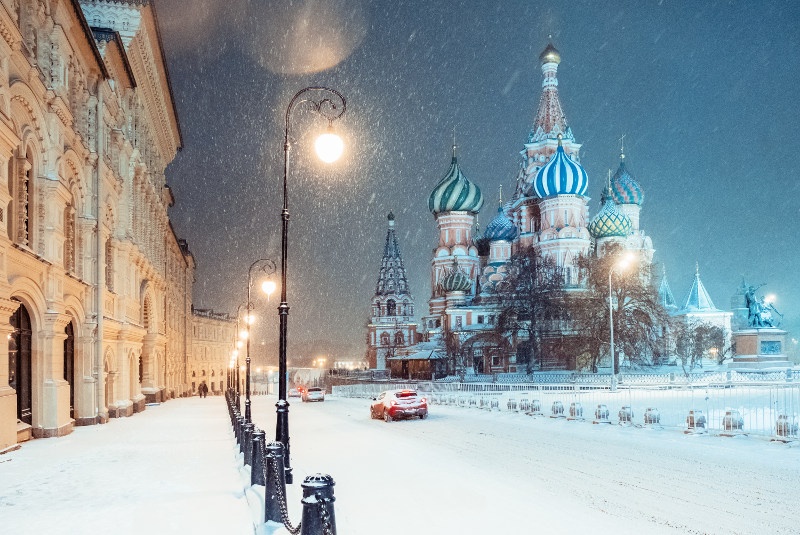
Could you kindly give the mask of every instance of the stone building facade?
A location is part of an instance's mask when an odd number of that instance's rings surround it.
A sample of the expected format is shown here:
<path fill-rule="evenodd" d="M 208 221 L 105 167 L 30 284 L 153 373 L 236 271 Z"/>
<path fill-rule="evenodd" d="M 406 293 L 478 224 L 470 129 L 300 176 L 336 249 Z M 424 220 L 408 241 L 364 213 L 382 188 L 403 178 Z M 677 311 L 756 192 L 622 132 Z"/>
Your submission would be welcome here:
<path fill-rule="evenodd" d="M 8 351 L 0 351 L 0 453 L 29 438 L 70 434 L 75 425 L 95 424 L 144 410 L 147 404 L 190 393 L 193 324 L 196 320 L 190 307 L 195 264 L 186 242 L 178 239 L 169 221 L 168 208 L 175 202 L 163 172 L 182 144 L 153 3 L 139 0 L 0 0 L 0 334 L 8 340 Z"/>
<path fill-rule="evenodd" d="M 237 339 L 236 320 L 226 313 L 217 313 L 212 310 L 192 309 L 192 341 L 191 356 L 188 360 L 186 370 L 188 378 L 189 393 L 193 395 L 198 392 L 199 384 L 204 383 L 208 386 L 210 394 L 221 394 L 227 388 L 228 374 L 234 371 L 229 366 L 235 341 Z M 239 362 L 243 363 L 245 359 L 241 358 Z"/>

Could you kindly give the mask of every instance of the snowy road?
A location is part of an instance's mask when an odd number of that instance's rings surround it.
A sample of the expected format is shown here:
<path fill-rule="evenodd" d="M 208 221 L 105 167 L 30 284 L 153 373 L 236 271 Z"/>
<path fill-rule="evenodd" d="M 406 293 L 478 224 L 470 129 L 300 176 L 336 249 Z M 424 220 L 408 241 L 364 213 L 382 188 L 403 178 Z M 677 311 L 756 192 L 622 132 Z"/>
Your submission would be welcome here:
<path fill-rule="evenodd" d="M 796 513 L 796 498 L 800 493 L 800 448 L 751 437 L 694 436 L 667 429 L 626 428 L 502 412 L 492 413 L 472 408 L 433 406 L 429 419 L 387 423 L 369 418 L 369 401 L 328 397 L 324 403 L 306 404 L 293 400 L 290 414 L 292 457 L 296 484 L 315 472 L 329 473 L 335 479 L 337 530 L 344 535 L 387 534 L 408 535 L 510 533 L 616 533 L 781 534 L 800 533 L 800 521 Z M 254 419 L 271 435 L 274 429 L 274 397 L 255 397 L 253 404 Z M 299 520 L 300 484 L 290 486 L 291 518 Z"/>

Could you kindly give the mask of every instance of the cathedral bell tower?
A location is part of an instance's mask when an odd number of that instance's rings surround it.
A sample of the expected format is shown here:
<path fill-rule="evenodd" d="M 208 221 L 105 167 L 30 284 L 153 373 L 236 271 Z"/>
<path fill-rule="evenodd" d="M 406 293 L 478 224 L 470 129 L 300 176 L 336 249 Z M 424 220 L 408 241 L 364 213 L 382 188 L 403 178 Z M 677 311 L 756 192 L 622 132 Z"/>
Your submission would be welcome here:
<path fill-rule="evenodd" d="M 388 227 L 380 271 L 371 307 L 371 317 L 368 325 L 367 360 L 370 368 L 380 370 L 389 369 L 387 359 L 395 356 L 408 354 L 408 348 L 416 343 L 417 324 L 413 322 L 414 310 L 414 300 L 410 290 L 395 230 L 395 221 L 394 214 L 390 212 L 388 216 Z"/>

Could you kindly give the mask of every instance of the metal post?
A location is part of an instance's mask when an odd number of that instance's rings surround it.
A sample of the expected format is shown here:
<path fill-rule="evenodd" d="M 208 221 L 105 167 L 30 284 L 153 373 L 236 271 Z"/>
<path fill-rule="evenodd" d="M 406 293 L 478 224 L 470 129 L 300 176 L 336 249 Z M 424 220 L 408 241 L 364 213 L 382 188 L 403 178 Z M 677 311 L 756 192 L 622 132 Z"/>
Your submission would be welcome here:
<path fill-rule="evenodd" d="M 242 442 L 244 450 L 244 464 L 252 467 L 252 436 L 255 426 L 250 422 L 245 422 L 243 429 L 243 438 Z"/>
<path fill-rule="evenodd" d="M 287 107 L 285 118 L 284 145 L 284 164 L 282 188 L 283 198 L 283 204 L 281 216 L 281 301 L 278 308 L 279 314 L 279 399 L 276 405 L 277 420 L 276 425 L 276 440 L 282 443 L 284 447 L 284 460 L 285 478 L 287 483 L 292 484 L 292 469 L 290 465 L 289 424 L 288 416 L 289 410 L 285 380 L 287 373 L 287 327 L 289 308 L 287 301 L 287 285 L 288 229 L 289 218 L 287 181 L 289 165 L 290 142 L 289 140 L 291 111 L 296 103 L 309 102 L 315 112 L 328 119 L 329 123 L 341 117 L 346 112 L 346 99 L 337 91 L 323 86 L 311 86 L 300 90 L 293 97 Z M 327 95 L 320 100 L 306 99 L 299 99 L 308 91 L 320 91 Z M 341 108 L 330 98 L 337 97 L 341 102 Z M 325 111 L 334 113 L 330 115 L 326 115 Z"/>
<path fill-rule="evenodd" d="M 252 437 L 252 453 L 251 476 L 251 485 L 265 485 L 264 469 L 266 461 L 265 456 L 265 432 L 259 428 L 255 428 Z"/>
<path fill-rule="evenodd" d="M 336 529 L 334 507 L 335 498 L 333 493 L 334 481 L 330 475 L 318 473 L 312 476 L 307 476 L 301 485 L 303 489 L 303 497 L 301 501 L 303 506 L 300 535 L 336 535 Z"/>
<path fill-rule="evenodd" d="M 285 487 L 286 483 L 285 478 L 286 473 L 283 462 L 285 458 L 283 444 L 279 442 L 271 442 L 266 447 L 267 454 L 265 461 L 267 465 L 267 472 L 265 494 L 265 521 L 271 521 L 282 523 L 283 519 L 281 513 L 281 499 L 285 500 Z"/>
<path fill-rule="evenodd" d="M 610 332 L 610 342 L 611 364 L 611 379 L 610 388 L 611 392 L 617 392 L 616 360 L 615 356 L 614 335 L 613 310 L 612 291 L 612 282 L 611 275 L 612 277 L 613 265 L 609 269 L 608 277 L 609 287 L 609 310 Z"/>

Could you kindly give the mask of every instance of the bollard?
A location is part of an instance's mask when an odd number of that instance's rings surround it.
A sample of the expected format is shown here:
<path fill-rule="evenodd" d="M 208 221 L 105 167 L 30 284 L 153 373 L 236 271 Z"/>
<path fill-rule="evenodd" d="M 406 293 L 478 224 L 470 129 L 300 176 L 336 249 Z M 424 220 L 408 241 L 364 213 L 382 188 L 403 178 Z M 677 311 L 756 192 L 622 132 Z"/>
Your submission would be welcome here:
<path fill-rule="evenodd" d="M 252 467 L 252 434 L 254 430 L 254 424 L 250 423 L 245 423 L 243 427 L 244 464 Z"/>
<path fill-rule="evenodd" d="M 723 418 L 722 423 L 723 430 L 728 432 L 741 433 L 743 429 L 744 420 L 739 411 L 735 409 L 726 410 L 726 412 Z M 730 436 L 728 435 L 723 435 L 724 436 Z"/>
<path fill-rule="evenodd" d="M 595 418 L 593 421 L 594 424 L 606 423 L 610 423 L 610 412 L 606 404 L 598 404 L 595 413 Z"/>
<path fill-rule="evenodd" d="M 335 500 L 333 489 L 335 483 L 331 476 L 326 474 L 317 474 L 306 477 L 301 485 L 303 489 L 303 497 L 301 501 L 303 506 L 300 535 L 336 535 L 335 517 L 333 504 Z"/>
<path fill-rule="evenodd" d="M 240 416 L 237 420 L 237 439 L 240 453 L 244 453 L 244 445 L 243 434 L 245 422 L 245 418 Z"/>
<path fill-rule="evenodd" d="M 778 416 L 776 423 L 776 436 L 783 437 L 796 436 L 798 433 L 798 424 L 796 420 L 787 416 L 786 414 L 782 413 Z"/>
<path fill-rule="evenodd" d="M 618 413 L 619 423 L 621 425 L 631 425 L 633 421 L 634 414 L 630 406 L 623 406 Z"/>
<path fill-rule="evenodd" d="M 572 420 L 583 419 L 583 408 L 581 402 L 571 402 L 569 410 L 569 417 L 568 419 Z"/>
<path fill-rule="evenodd" d="M 688 434 L 693 433 L 706 433 L 706 418 L 702 411 L 703 410 L 690 410 L 686 420 L 687 428 L 684 432 Z"/>
<path fill-rule="evenodd" d="M 264 474 L 265 460 L 264 455 L 266 454 L 265 447 L 265 432 L 262 430 L 256 427 L 253 432 L 252 437 L 252 446 L 251 485 L 266 485 Z"/>
<path fill-rule="evenodd" d="M 273 521 L 279 523 L 283 523 L 281 512 L 281 501 L 285 502 L 285 493 L 286 485 L 285 480 L 284 457 L 284 450 L 282 442 L 270 442 L 266 447 L 266 458 L 264 459 L 266 464 L 265 513 L 265 521 Z"/>
<path fill-rule="evenodd" d="M 645 425 L 652 425 L 660 423 L 660 414 L 657 408 L 652 408 L 648 407 L 644 414 L 644 421 Z"/>

